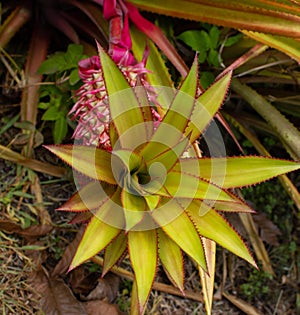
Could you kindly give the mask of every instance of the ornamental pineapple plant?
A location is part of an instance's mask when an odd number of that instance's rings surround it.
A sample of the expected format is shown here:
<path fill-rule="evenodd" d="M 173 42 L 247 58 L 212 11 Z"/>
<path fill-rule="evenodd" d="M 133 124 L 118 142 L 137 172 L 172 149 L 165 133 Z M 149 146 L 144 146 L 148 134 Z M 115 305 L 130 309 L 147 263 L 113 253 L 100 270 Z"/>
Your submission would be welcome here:
<path fill-rule="evenodd" d="M 203 271 L 207 273 L 206 249 L 203 240 L 208 239 L 217 243 L 255 266 L 255 261 L 241 237 L 223 216 L 221 212 L 252 212 L 251 208 L 231 191 L 235 188 L 252 185 L 300 168 L 300 164 L 296 162 L 255 156 L 229 157 L 201 157 L 196 143 L 221 107 L 229 89 L 231 78 L 231 71 L 218 79 L 198 97 L 198 65 L 196 60 L 178 90 L 174 91 L 172 99 L 166 111 L 159 117 L 158 105 L 153 100 L 154 90 L 158 93 L 164 93 L 164 89 L 142 84 L 141 80 L 136 79 L 134 85 L 130 80 L 102 48 L 99 47 L 98 65 L 102 80 L 102 86 L 105 96 L 101 101 L 101 105 L 105 106 L 105 120 L 96 122 L 100 127 L 98 143 L 94 137 L 92 143 L 76 140 L 74 145 L 49 145 L 48 149 L 62 159 L 73 168 L 75 176 L 82 173 L 86 179 L 83 186 L 58 210 L 70 211 L 76 213 L 74 222 L 89 221 L 71 264 L 70 269 L 75 268 L 99 253 L 104 252 L 103 275 L 128 254 L 135 276 L 132 295 L 132 313 L 143 313 L 160 263 L 172 283 L 184 293 L 184 265 L 183 252 L 187 254 Z M 105 130 L 105 138 L 100 136 Z"/>

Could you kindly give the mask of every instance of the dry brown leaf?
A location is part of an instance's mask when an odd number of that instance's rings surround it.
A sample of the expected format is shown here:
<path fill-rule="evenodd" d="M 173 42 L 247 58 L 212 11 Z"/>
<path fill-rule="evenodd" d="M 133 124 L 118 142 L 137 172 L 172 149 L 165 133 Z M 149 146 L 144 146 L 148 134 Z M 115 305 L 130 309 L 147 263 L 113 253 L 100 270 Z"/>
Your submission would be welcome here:
<path fill-rule="evenodd" d="M 253 215 L 253 219 L 259 231 L 259 234 L 262 240 L 269 244 L 274 246 L 278 246 L 279 245 L 278 236 L 281 235 L 281 231 L 279 229 L 272 221 L 268 219 L 265 213 L 258 213 Z"/>
<path fill-rule="evenodd" d="M 28 228 L 24 229 L 21 228 L 18 224 L 8 220 L 0 220 L 0 230 L 5 230 L 5 231 L 10 233 L 14 233 L 27 237 L 33 238 L 43 236 L 49 233 L 53 228 L 52 226 L 48 225 L 34 225 Z"/>
<path fill-rule="evenodd" d="M 82 237 L 84 230 L 83 226 L 77 233 L 75 238 L 66 248 L 64 252 L 60 261 L 58 262 L 51 275 L 53 277 L 66 273 L 74 256 L 76 250 Z"/>
<path fill-rule="evenodd" d="M 98 280 L 98 283 L 95 289 L 89 293 L 89 294 L 86 298 L 86 300 L 102 300 L 104 299 L 108 301 L 108 302 L 112 302 L 116 297 L 118 291 L 119 285 L 119 278 L 116 276 L 110 273 L 111 274 L 107 274 L 104 278 Z"/>
<path fill-rule="evenodd" d="M 122 315 L 125 314 L 121 312 L 116 305 L 110 304 L 104 301 L 100 301 L 96 300 L 98 301 L 91 301 L 83 303 L 84 304 L 88 315 Z"/>
<path fill-rule="evenodd" d="M 91 273 L 90 273 L 81 265 L 69 273 L 69 282 L 68 280 L 69 285 L 74 293 L 79 295 L 82 296 L 87 296 L 97 285 L 100 274 L 95 272 Z"/>
<path fill-rule="evenodd" d="M 32 275 L 31 283 L 35 290 L 39 293 L 40 297 L 40 303 L 45 314 L 46 315 L 64 315 L 68 314 L 77 315 L 87 315 L 87 312 L 83 304 L 78 301 L 73 295 L 71 291 L 67 285 L 61 279 L 57 279 L 49 278 L 45 270 L 41 268 Z"/>

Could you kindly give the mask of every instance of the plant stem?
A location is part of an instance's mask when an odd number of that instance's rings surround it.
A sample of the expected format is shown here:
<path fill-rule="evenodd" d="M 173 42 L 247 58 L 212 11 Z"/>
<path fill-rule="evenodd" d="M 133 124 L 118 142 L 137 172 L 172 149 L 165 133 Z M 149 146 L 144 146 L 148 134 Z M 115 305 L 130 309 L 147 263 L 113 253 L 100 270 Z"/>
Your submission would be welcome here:
<path fill-rule="evenodd" d="M 267 122 L 276 132 L 280 137 L 283 142 L 287 145 L 287 149 L 292 157 L 292 158 L 296 159 L 300 159 L 300 133 L 291 122 L 290 122 L 274 107 L 262 96 L 254 90 L 248 86 L 241 83 L 238 79 L 234 78 L 231 85 L 232 89 L 248 102 L 252 108 L 256 110 L 258 114 L 262 116 Z"/>

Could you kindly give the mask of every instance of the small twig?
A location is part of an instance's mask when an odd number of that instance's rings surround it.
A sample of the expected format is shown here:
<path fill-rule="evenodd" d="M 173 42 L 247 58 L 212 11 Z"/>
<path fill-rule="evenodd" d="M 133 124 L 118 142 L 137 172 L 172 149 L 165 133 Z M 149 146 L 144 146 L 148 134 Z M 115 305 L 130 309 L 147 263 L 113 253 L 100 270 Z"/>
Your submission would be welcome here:
<path fill-rule="evenodd" d="M 292 61 L 289 59 L 284 59 L 286 60 L 281 60 L 273 62 L 256 67 L 255 67 L 244 72 L 240 73 L 234 76 L 238 78 L 253 72 L 261 70 L 278 65 L 290 62 Z"/>
<path fill-rule="evenodd" d="M 273 311 L 272 315 L 276 315 L 277 313 L 278 308 L 281 298 L 282 298 L 283 290 L 281 290 L 275 306 L 274 313 Z"/>
<path fill-rule="evenodd" d="M 178 289 L 171 285 L 169 285 L 154 281 L 153 284 L 152 288 L 159 291 L 178 296 L 185 298 L 191 299 L 199 302 L 203 302 L 203 300 L 202 296 L 200 292 L 196 293 L 191 291 L 185 291 L 184 294 Z M 112 267 L 110 271 L 117 275 L 122 277 L 128 280 L 133 281 L 135 280 L 134 274 L 125 269 L 120 267 L 115 266 L 113 267 Z M 101 266 L 103 266 L 103 262 L 104 262 L 103 258 L 99 257 L 100 256 L 96 256 L 91 259 L 94 263 L 95 263 Z"/>

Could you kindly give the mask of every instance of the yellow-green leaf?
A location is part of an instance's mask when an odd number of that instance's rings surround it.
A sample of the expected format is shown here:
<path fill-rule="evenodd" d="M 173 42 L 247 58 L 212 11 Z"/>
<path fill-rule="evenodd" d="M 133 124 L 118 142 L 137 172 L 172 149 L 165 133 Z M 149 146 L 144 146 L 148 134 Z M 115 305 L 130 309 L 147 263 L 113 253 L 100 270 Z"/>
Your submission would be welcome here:
<path fill-rule="evenodd" d="M 165 180 L 163 188 L 166 189 L 161 189 L 156 193 L 162 196 L 169 197 L 183 198 L 207 200 L 215 200 L 237 202 L 241 202 L 235 196 L 228 192 L 204 180 L 198 176 L 190 174 L 177 172 L 173 171 L 170 171 Z M 147 191 L 151 192 L 151 185 L 150 187 Z"/>
<path fill-rule="evenodd" d="M 148 230 L 144 231 L 128 231 L 128 245 L 130 258 L 134 272 L 137 286 L 137 291 L 139 306 L 140 313 L 143 313 L 144 308 L 149 296 L 156 272 L 157 264 L 157 237 L 156 230 Z"/>
<path fill-rule="evenodd" d="M 103 182 L 102 183 L 98 181 L 94 181 L 89 183 L 73 195 L 70 199 L 56 210 L 73 211 L 71 212 L 89 211 L 98 208 L 104 202 L 111 197 L 115 190 L 115 186 L 109 185 Z"/>
<path fill-rule="evenodd" d="M 183 256 L 179 246 L 170 238 L 165 233 L 162 229 L 158 229 L 158 249 L 159 257 L 165 270 L 168 277 L 173 284 L 179 288 L 182 293 L 184 292 L 184 265 Z"/>
<path fill-rule="evenodd" d="M 246 35 L 273 48 L 277 49 L 285 53 L 295 60 L 299 63 L 300 63 L 300 43 L 299 39 L 294 39 L 282 36 L 278 36 L 269 34 L 255 32 L 251 31 L 247 31 L 243 30 L 242 32 Z"/>
<path fill-rule="evenodd" d="M 212 306 L 213 298 L 215 274 L 216 247 L 216 242 L 212 241 L 209 239 L 202 237 L 202 241 L 206 256 L 208 272 L 206 273 L 204 272 L 202 268 L 198 268 L 201 282 L 206 312 L 207 315 L 211 315 Z"/>
<path fill-rule="evenodd" d="M 169 151 L 178 144 L 182 140 L 184 132 L 187 126 L 194 107 L 197 84 L 197 63 L 196 60 L 178 92 L 177 93 L 171 105 L 150 141 L 141 152 L 146 161 L 152 160 L 166 151 L 165 146 Z M 158 146 L 159 143 L 163 144 L 162 146 Z"/>
<path fill-rule="evenodd" d="M 157 96 L 157 100 L 160 105 L 157 109 L 159 113 L 163 116 L 166 111 L 171 103 L 174 96 L 175 92 L 174 86 L 169 72 L 166 66 L 161 54 L 151 40 L 150 42 L 145 34 L 132 27 L 131 30 L 132 46 L 132 50 L 139 61 L 142 60 L 146 45 L 148 45 L 150 53 L 148 57 L 146 66 L 149 71 L 147 74 L 147 79 L 154 88 L 158 87 Z"/>
<path fill-rule="evenodd" d="M 112 198 L 107 200 L 99 209 L 90 222 L 87 227 L 73 259 L 71 264 L 70 269 L 72 269 L 76 267 L 92 257 L 105 248 L 121 231 L 121 229 L 124 225 L 124 219 L 121 212 L 117 215 L 113 212 L 118 205 L 119 192 L 117 191 Z M 115 223 L 112 226 L 111 222 Z"/>
<path fill-rule="evenodd" d="M 300 11 L 297 3 L 294 4 L 290 1 L 284 4 L 278 1 L 266 1 L 248 0 L 240 1 L 236 0 L 218 1 L 203 0 L 199 1 L 179 0 L 167 1 L 163 2 L 159 0 L 146 1 L 142 0 L 128 0 L 133 4 L 142 9 L 161 14 L 182 18 L 215 24 L 238 29 L 244 29 L 293 37 L 300 38 Z"/>
<path fill-rule="evenodd" d="M 112 170 L 111 165 L 111 154 L 104 150 L 98 148 L 79 145 L 47 145 L 46 148 L 63 160 L 74 169 L 85 175 L 94 179 L 97 179 L 112 184 L 116 184 Z"/>
<path fill-rule="evenodd" d="M 201 178 L 214 183 L 220 187 L 227 189 L 228 188 L 233 188 L 256 184 L 282 174 L 300 169 L 300 163 L 292 161 L 278 159 L 274 159 L 266 157 L 259 157 L 247 156 L 245 157 L 231 157 L 221 158 L 181 159 L 173 169 L 175 171 L 182 169 L 188 173 L 192 173 L 197 169 Z"/>
<path fill-rule="evenodd" d="M 122 147 L 123 148 L 134 149 L 139 145 L 147 141 L 147 130 L 144 123 L 144 118 L 141 106 L 133 90 L 124 76 L 117 66 L 102 48 L 99 45 L 99 54 L 107 93 L 109 97 L 108 99 L 111 118 L 119 137 L 118 142 L 118 148 Z"/>
<path fill-rule="evenodd" d="M 124 233 L 122 231 L 107 247 L 105 250 L 103 267 L 102 272 L 102 276 L 104 276 L 118 261 L 123 254 L 126 249 L 127 243 L 127 239 Z"/>
<path fill-rule="evenodd" d="M 124 212 L 125 220 L 125 230 L 128 231 L 131 229 L 143 219 L 145 211 L 147 210 L 147 205 L 145 200 L 142 196 L 135 195 L 127 191 L 126 187 L 122 191 L 121 196 L 121 200 Z"/>
<path fill-rule="evenodd" d="M 256 267 L 256 264 L 247 247 L 244 242 L 241 238 L 237 233 L 222 216 L 212 209 L 204 215 L 199 216 L 199 210 L 201 206 L 201 201 L 194 201 L 189 205 L 187 210 L 192 220 L 200 234 L 216 242 L 227 249 L 232 252 L 236 255 L 244 259 Z"/>
<path fill-rule="evenodd" d="M 185 136 L 190 135 L 190 142 L 192 143 L 197 140 L 204 130 L 208 125 L 222 105 L 227 94 L 231 80 L 232 72 L 228 72 L 228 73 L 216 81 L 197 99 L 192 116 L 191 116 L 189 124 L 185 131 Z"/>
<path fill-rule="evenodd" d="M 157 209 L 152 212 L 153 219 L 157 222 L 164 232 L 185 252 L 196 261 L 199 266 L 205 270 L 207 270 L 204 252 L 200 237 L 193 224 L 187 215 L 184 211 L 182 206 L 174 199 L 168 199 Z"/>

